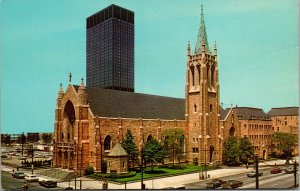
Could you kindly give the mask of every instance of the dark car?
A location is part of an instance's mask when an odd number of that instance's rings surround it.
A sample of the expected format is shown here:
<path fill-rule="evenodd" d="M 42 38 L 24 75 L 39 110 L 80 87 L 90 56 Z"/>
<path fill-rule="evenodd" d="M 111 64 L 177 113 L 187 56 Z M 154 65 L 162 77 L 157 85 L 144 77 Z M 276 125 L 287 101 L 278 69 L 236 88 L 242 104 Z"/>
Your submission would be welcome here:
<path fill-rule="evenodd" d="M 214 179 L 209 182 L 208 181 L 206 187 L 209 188 L 215 188 L 219 187 L 223 184 L 227 182 L 220 179 L 216 178 L 217 179 Z"/>
<path fill-rule="evenodd" d="M 57 187 L 57 182 L 52 180 L 46 180 L 48 181 L 42 180 L 44 181 L 39 181 L 39 184 L 44 187 L 48 188 L 52 188 Z"/>
<path fill-rule="evenodd" d="M 285 169 L 285 171 L 287 174 L 294 173 L 294 168 L 293 167 L 289 167 Z"/>
<path fill-rule="evenodd" d="M 228 180 L 226 183 L 222 184 L 222 188 L 225 189 L 230 189 L 239 187 L 243 185 L 243 182 L 241 181 L 232 180 Z"/>
<path fill-rule="evenodd" d="M 24 174 L 26 173 L 18 171 L 14 173 L 11 175 L 15 178 L 22 179 L 24 179 L 26 175 Z"/>
<path fill-rule="evenodd" d="M 273 168 L 275 169 L 271 169 L 270 173 L 273 174 L 281 173 L 282 171 L 282 169 L 278 168 Z"/>

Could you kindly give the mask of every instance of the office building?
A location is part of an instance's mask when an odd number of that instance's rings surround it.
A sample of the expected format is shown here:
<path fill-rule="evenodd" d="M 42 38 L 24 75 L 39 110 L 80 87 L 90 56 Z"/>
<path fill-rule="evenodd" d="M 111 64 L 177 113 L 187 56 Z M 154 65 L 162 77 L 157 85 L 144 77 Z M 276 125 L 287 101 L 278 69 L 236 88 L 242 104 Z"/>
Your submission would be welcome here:
<path fill-rule="evenodd" d="M 112 4 L 108 7 L 88 17 L 86 21 L 86 84 L 88 87 L 95 86 L 107 89 L 110 89 L 134 92 L 134 12 L 128 10 Z"/>

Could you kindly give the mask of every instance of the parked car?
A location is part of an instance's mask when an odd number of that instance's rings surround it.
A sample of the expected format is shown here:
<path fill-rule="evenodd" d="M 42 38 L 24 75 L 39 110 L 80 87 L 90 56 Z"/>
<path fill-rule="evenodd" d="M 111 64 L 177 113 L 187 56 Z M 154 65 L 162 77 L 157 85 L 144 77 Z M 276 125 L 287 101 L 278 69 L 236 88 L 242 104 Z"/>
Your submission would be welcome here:
<path fill-rule="evenodd" d="M 8 158 L 8 156 L 6 155 L 1 155 L 2 160 L 4 158 Z"/>
<path fill-rule="evenodd" d="M 294 173 L 294 168 L 293 167 L 289 167 L 285 169 L 285 171 L 287 174 Z"/>
<path fill-rule="evenodd" d="M 239 187 L 243 185 L 243 182 L 242 181 L 230 180 L 229 180 L 225 183 L 221 185 L 223 186 L 220 186 L 224 189 L 230 189 Z"/>
<path fill-rule="evenodd" d="M 216 178 L 217 179 L 214 179 L 209 182 L 208 181 L 206 187 L 209 188 L 215 188 L 219 187 L 223 184 L 227 182 L 220 179 Z"/>
<path fill-rule="evenodd" d="M 38 182 L 39 180 L 39 178 L 34 175 L 27 175 L 26 177 L 25 175 L 25 180 L 31 182 Z"/>
<path fill-rule="evenodd" d="M 25 178 L 25 173 L 23 172 L 18 171 L 12 174 L 12 175 L 14 178 L 23 179 Z"/>
<path fill-rule="evenodd" d="M 48 188 L 52 188 L 57 187 L 57 182 L 52 180 L 46 180 L 48 181 L 42 180 L 44 181 L 39 181 L 39 184 L 44 187 Z"/>
<path fill-rule="evenodd" d="M 18 159 L 21 160 L 26 160 L 28 158 L 24 156 L 19 156 Z"/>
<path fill-rule="evenodd" d="M 250 171 L 252 172 L 247 173 L 247 176 L 250 177 L 255 177 L 256 175 L 256 171 L 254 170 Z M 258 176 L 260 176 L 264 173 L 261 171 L 260 171 L 258 172 Z"/>
<path fill-rule="evenodd" d="M 281 173 L 282 171 L 282 169 L 281 169 L 277 167 L 278 168 L 275 168 L 271 169 L 270 173 L 273 174 Z"/>

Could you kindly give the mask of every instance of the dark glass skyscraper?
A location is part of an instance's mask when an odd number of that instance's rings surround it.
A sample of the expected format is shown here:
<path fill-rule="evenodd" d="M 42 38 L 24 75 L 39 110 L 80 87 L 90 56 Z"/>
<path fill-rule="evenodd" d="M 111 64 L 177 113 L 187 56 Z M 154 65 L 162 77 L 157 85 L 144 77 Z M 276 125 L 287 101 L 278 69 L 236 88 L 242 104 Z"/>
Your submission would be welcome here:
<path fill-rule="evenodd" d="M 134 92 L 134 12 L 128 10 L 112 4 L 108 7 L 87 18 L 86 23 L 86 80 L 87 86 L 99 86 L 104 88 Z"/>

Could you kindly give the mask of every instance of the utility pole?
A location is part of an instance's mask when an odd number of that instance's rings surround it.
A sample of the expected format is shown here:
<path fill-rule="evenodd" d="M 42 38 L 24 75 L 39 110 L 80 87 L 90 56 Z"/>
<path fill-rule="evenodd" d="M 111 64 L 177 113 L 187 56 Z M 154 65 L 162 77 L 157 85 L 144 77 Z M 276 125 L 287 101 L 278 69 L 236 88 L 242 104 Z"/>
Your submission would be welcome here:
<path fill-rule="evenodd" d="M 258 176 L 259 178 L 258 164 L 258 157 L 256 154 L 255 159 L 255 163 L 256 169 L 255 170 L 256 184 L 256 189 L 259 189 L 259 180 Z"/>
<path fill-rule="evenodd" d="M 32 158 L 31 163 L 31 167 L 32 173 L 33 175 L 33 161 L 34 153 L 33 144 L 31 144 L 30 146 L 31 156 L 31 160 Z"/>
<path fill-rule="evenodd" d="M 143 177 L 143 162 L 144 164 L 143 159 L 143 146 L 142 144 L 141 153 L 141 168 L 140 166 L 141 172 L 141 189 L 146 189 L 144 188 Z"/>
<path fill-rule="evenodd" d="M 144 133 L 143 135 L 142 139 L 143 137 L 141 144 L 141 168 L 140 166 L 141 172 L 141 188 L 142 190 L 145 189 L 145 184 L 143 182 L 143 172 L 144 158 L 143 152 L 144 142 Z"/>
<path fill-rule="evenodd" d="M 296 183 L 297 177 L 297 164 L 295 159 L 294 164 L 294 186 L 296 189 L 297 185 L 297 181 Z"/>
<path fill-rule="evenodd" d="M 80 152 L 81 156 L 80 163 L 80 191 L 82 188 L 82 184 L 81 173 L 83 164 L 82 163 L 83 157 L 82 146 L 81 144 Z"/>
<path fill-rule="evenodd" d="M 207 145 L 205 145 L 205 151 L 204 149 L 205 154 L 204 152 L 205 156 L 204 158 L 205 160 L 205 179 L 207 179 L 207 171 L 206 158 Z"/>

